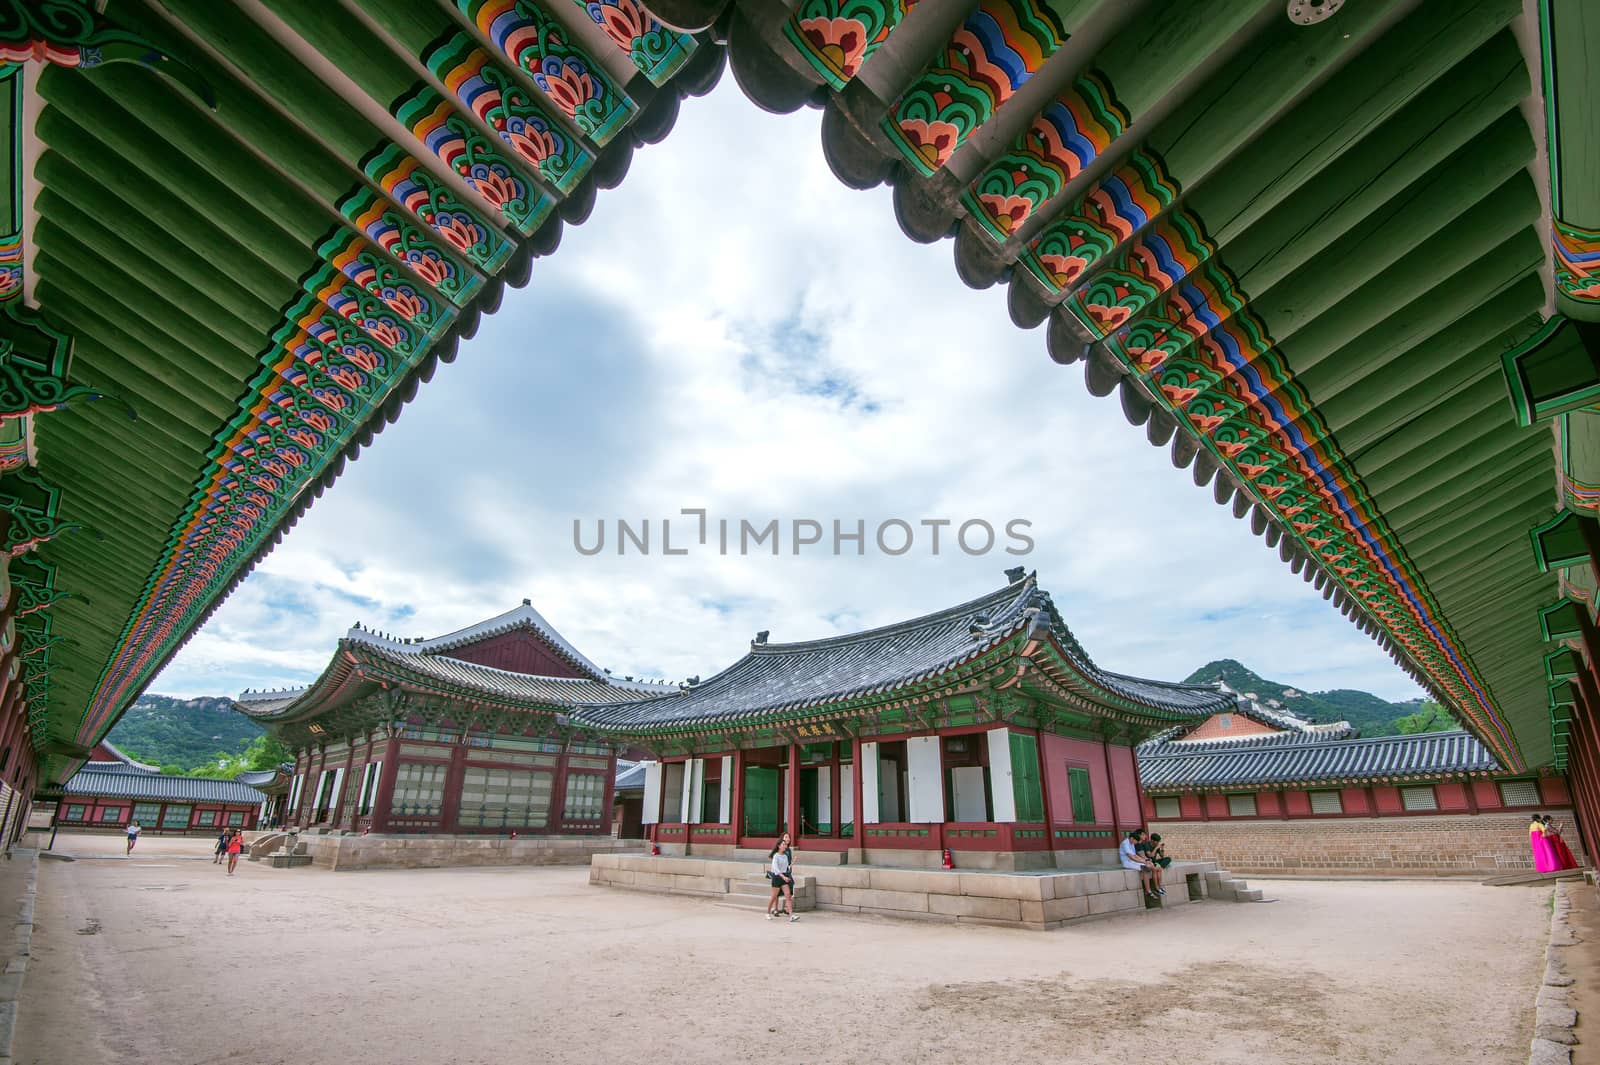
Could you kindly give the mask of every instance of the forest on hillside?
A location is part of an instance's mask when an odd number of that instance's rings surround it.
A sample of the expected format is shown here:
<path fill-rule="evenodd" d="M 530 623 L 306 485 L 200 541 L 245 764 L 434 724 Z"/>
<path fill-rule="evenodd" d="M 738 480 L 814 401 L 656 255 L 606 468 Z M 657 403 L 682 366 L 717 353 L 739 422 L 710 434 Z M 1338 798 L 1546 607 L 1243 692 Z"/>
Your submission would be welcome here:
<path fill-rule="evenodd" d="M 1419 699 L 1393 703 L 1365 691 L 1350 689 L 1309 692 L 1262 677 L 1235 660 L 1225 659 L 1210 662 L 1196 670 L 1186 679 L 1186 683 L 1212 683 L 1220 679 L 1236 692 L 1253 694 L 1261 703 L 1276 699 L 1287 711 L 1320 724 L 1346 720 L 1358 728 L 1362 736 L 1369 737 L 1453 730 L 1461 727 L 1437 702 Z"/>

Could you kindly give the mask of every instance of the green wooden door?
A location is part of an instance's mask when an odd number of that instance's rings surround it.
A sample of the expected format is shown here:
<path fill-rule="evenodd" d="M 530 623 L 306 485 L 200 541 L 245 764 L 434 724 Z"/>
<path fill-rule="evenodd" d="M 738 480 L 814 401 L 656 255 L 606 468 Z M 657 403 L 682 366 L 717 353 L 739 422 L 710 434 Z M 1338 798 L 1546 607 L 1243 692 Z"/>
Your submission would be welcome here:
<path fill-rule="evenodd" d="M 743 799 L 744 834 L 763 836 L 777 836 L 780 819 L 780 803 L 779 770 L 771 767 L 749 766 L 746 770 Z"/>
<path fill-rule="evenodd" d="M 1036 737 L 1011 730 L 1010 735 L 1012 780 L 1014 791 L 1017 821 L 1025 823 L 1042 822 L 1044 817 Z"/>

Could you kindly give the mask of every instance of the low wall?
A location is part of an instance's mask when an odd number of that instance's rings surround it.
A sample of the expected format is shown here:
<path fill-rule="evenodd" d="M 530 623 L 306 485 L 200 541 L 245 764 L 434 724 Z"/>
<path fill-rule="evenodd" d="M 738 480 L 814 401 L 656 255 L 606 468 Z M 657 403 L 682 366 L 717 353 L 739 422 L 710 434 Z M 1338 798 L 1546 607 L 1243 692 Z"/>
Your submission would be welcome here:
<path fill-rule="evenodd" d="M 1432 813 L 1412 816 L 1301 818 L 1290 820 L 1151 821 L 1150 829 L 1162 835 L 1168 855 L 1214 862 L 1240 874 L 1398 875 L 1488 875 L 1534 868 L 1527 833 L 1527 814 L 1495 813 L 1444 815 Z M 1565 839 L 1581 866 L 1587 864 L 1570 810 L 1552 809 L 1548 813 L 1563 824 Z"/>
<path fill-rule="evenodd" d="M 339 871 L 378 868 L 430 868 L 434 867 L 586 864 L 593 855 L 637 851 L 639 842 L 619 840 L 606 836 L 530 837 L 514 839 L 499 837 L 436 835 L 357 835 L 301 833 L 297 837 L 314 866 Z"/>
<path fill-rule="evenodd" d="M 993 872 L 931 871 L 851 865 L 802 865 L 796 871 L 813 885 L 817 908 L 903 918 L 1008 925 L 1040 930 L 1057 928 L 1070 921 L 1145 908 L 1137 873 L 1119 869 L 1037 874 Z M 590 883 L 599 886 L 699 897 L 726 897 L 731 879 L 760 873 L 760 864 L 691 857 L 597 855 L 591 860 Z M 1207 891 L 1205 873 L 1216 871 L 1213 863 L 1175 862 L 1168 875 L 1169 894 L 1163 905 L 1170 907 L 1189 902 L 1185 875 L 1197 874 L 1201 892 Z"/>

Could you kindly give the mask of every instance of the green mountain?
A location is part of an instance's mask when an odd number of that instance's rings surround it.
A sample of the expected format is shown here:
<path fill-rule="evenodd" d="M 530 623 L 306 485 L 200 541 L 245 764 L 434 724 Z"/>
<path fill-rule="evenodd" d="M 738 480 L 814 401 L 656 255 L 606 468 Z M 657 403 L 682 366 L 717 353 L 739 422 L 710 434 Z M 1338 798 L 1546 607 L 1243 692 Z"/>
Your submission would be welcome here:
<path fill-rule="evenodd" d="M 224 697 L 205 697 L 182 699 L 159 695 L 144 695 L 131 706 L 106 737 L 114 746 L 141 761 L 186 772 L 215 765 L 218 760 L 235 758 L 263 734 L 261 727 L 232 708 L 231 700 Z"/>
<path fill-rule="evenodd" d="M 1399 734 L 1403 732 L 1437 731 L 1459 727 L 1433 703 L 1418 699 L 1394 703 L 1364 691 L 1343 689 L 1320 692 L 1309 692 L 1263 678 L 1235 660 L 1225 659 L 1207 663 L 1189 676 L 1185 683 L 1210 683 L 1220 679 L 1235 691 L 1253 695 L 1264 704 L 1276 699 L 1282 708 L 1303 718 L 1322 723 L 1344 720 L 1359 728 L 1361 735 L 1368 737 Z"/>

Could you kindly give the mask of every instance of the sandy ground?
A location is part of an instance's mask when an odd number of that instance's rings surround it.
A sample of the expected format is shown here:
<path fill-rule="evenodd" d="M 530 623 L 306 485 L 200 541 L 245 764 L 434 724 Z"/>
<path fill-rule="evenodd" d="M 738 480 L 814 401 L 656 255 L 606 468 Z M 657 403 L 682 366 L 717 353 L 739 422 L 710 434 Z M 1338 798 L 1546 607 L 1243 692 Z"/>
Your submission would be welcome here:
<path fill-rule="evenodd" d="M 61 836 L 55 849 L 84 859 L 42 862 L 35 934 L 18 1024 L 14 1060 L 29 1065 L 233 1062 L 252 1065 L 562 1062 L 1096 1062 L 1497 1063 L 1525 1062 L 1548 923 L 1549 889 L 1488 888 L 1456 882 L 1272 882 L 1269 904 L 1204 903 L 1172 911 L 1116 917 L 1049 933 L 921 923 L 817 912 L 792 925 L 707 902 L 589 888 L 583 867 L 328 873 L 244 863 L 232 879 L 210 863 L 208 840 L 146 839 L 127 861 L 118 838 Z"/>

